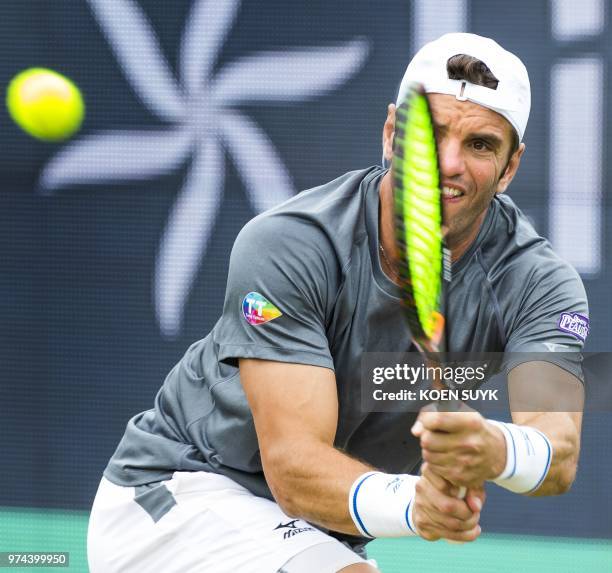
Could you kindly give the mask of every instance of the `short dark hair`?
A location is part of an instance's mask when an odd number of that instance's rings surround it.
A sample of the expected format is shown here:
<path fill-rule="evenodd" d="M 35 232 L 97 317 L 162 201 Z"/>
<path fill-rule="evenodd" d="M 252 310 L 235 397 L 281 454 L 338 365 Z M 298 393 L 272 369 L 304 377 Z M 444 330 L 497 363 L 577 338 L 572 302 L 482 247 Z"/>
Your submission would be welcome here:
<path fill-rule="evenodd" d="M 485 63 L 475 57 L 464 54 L 458 54 L 451 57 L 447 62 L 447 71 L 449 79 L 465 80 L 477 85 L 480 85 L 492 89 L 496 91 L 499 81 L 494 75 Z"/>
<path fill-rule="evenodd" d="M 449 79 L 464 80 L 476 85 L 480 85 L 492 89 L 496 91 L 499 81 L 485 63 L 475 57 L 464 54 L 456 54 L 447 60 L 447 71 Z M 510 158 L 518 148 L 520 143 L 518 134 L 512 125 L 512 141 Z"/>

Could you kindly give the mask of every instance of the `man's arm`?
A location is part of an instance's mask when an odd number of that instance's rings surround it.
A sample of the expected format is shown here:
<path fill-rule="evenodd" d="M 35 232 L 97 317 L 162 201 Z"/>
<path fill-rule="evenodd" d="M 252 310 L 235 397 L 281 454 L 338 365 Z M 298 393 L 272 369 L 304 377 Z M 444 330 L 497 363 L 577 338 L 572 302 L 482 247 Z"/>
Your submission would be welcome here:
<path fill-rule="evenodd" d="M 337 531 L 358 535 L 347 508 L 348 493 L 354 480 L 360 475 L 373 469 L 365 464 L 339 452 L 333 446 L 337 426 L 338 406 L 334 372 L 326 368 L 249 359 L 240 359 L 241 380 L 254 417 L 263 467 L 267 482 L 276 500 L 284 511 L 290 515 L 309 519 Z"/>
<path fill-rule="evenodd" d="M 373 468 L 337 450 L 333 446 L 338 418 L 337 392 L 334 373 L 326 368 L 253 359 L 240 359 L 241 381 L 253 414 L 265 476 L 276 501 L 288 515 L 302 518 L 332 530 L 360 536 L 348 508 L 349 492 L 356 479 Z M 465 502 L 430 486 L 424 478 L 415 498 L 415 521 L 419 530 L 426 530 L 426 538 L 444 538 L 468 541 L 475 539 L 480 531 L 478 525 L 480 512 L 471 510 Z M 480 493 L 480 503 L 472 496 L 469 501 L 474 507 L 481 506 L 484 499 Z"/>
<path fill-rule="evenodd" d="M 552 447 L 552 458 L 550 468 L 543 482 L 530 495 L 539 496 L 560 494 L 569 490 L 575 476 L 579 454 L 583 399 L 583 388 L 579 380 L 558 366 L 547 362 L 526 362 L 512 369 L 508 376 L 510 402 L 513 422 L 518 425 L 531 427 L 541 431 L 548 439 Z M 420 414 L 412 433 L 420 437 L 424 460 L 428 463 L 431 469 L 455 485 L 473 487 L 487 480 L 495 479 L 506 466 L 506 439 L 501 429 L 477 412 L 466 412 L 450 413 L 427 411 Z"/>
<path fill-rule="evenodd" d="M 541 431 L 551 442 L 553 453 L 551 465 L 546 478 L 538 489 L 530 494 L 534 496 L 558 495 L 569 491 L 575 478 L 580 450 L 580 439 L 584 398 L 584 389 L 582 383 L 573 375 L 556 365 L 548 362 L 526 362 L 512 369 L 508 376 L 508 386 L 512 419 L 515 424 L 532 427 Z"/>

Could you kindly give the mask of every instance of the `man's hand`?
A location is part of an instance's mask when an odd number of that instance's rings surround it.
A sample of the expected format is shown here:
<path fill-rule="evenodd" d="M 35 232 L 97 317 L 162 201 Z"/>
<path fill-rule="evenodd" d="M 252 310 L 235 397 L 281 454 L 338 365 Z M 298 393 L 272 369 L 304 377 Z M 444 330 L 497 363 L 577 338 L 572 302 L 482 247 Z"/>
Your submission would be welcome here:
<path fill-rule="evenodd" d="M 420 536 L 429 541 L 435 541 L 442 538 L 455 541 L 466 542 L 475 540 L 480 534 L 481 530 L 479 523 L 481 510 L 485 500 L 485 493 L 482 487 L 469 490 L 465 500 L 456 499 L 457 488 L 431 470 L 426 462 L 422 467 L 422 477 L 416 485 L 416 494 L 414 503 L 413 518 L 414 523 Z"/>
<path fill-rule="evenodd" d="M 506 450 L 505 439 L 500 429 L 491 424 L 477 412 L 442 412 L 422 410 L 412 429 L 412 433 L 420 439 L 423 458 L 431 471 L 456 486 L 465 486 L 469 488 L 479 488 L 486 479 L 494 479 L 503 471 L 506 461 Z"/>

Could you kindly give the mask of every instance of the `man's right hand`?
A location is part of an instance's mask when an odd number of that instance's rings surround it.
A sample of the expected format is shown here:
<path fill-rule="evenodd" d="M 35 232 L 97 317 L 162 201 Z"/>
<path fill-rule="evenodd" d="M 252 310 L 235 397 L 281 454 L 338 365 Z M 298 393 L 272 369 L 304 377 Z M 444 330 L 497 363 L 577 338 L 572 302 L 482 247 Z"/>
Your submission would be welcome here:
<path fill-rule="evenodd" d="M 425 462 L 422 467 L 422 477 L 417 484 L 413 517 L 414 523 L 420 536 L 429 541 L 435 541 L 442 538 L 454 541 L 464 542 L 473 541 L 480 535 L 481 529 L 479 523 L 481 510 L 486 497 L 484 488 L 473 488 L 468 491 L 465 499 L 461 500 L 456 497 L 458 489 L 449 482 L 429 470 L 428 466 Z"/>

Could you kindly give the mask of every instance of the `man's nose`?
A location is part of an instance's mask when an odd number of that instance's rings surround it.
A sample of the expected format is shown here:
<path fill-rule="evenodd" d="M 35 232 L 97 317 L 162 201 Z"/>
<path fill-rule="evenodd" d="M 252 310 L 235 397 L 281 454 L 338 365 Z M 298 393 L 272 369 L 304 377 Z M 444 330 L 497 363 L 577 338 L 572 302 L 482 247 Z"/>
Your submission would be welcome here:
<path fill-rule="evenodd" d="M 445 177 L 450 178 L 462 175 L 465 170 L 465 161 L 461 144 L 460 142 L 448 137 L 443 137 L 438 142 L 438 150 L 441 174 Z"/>

